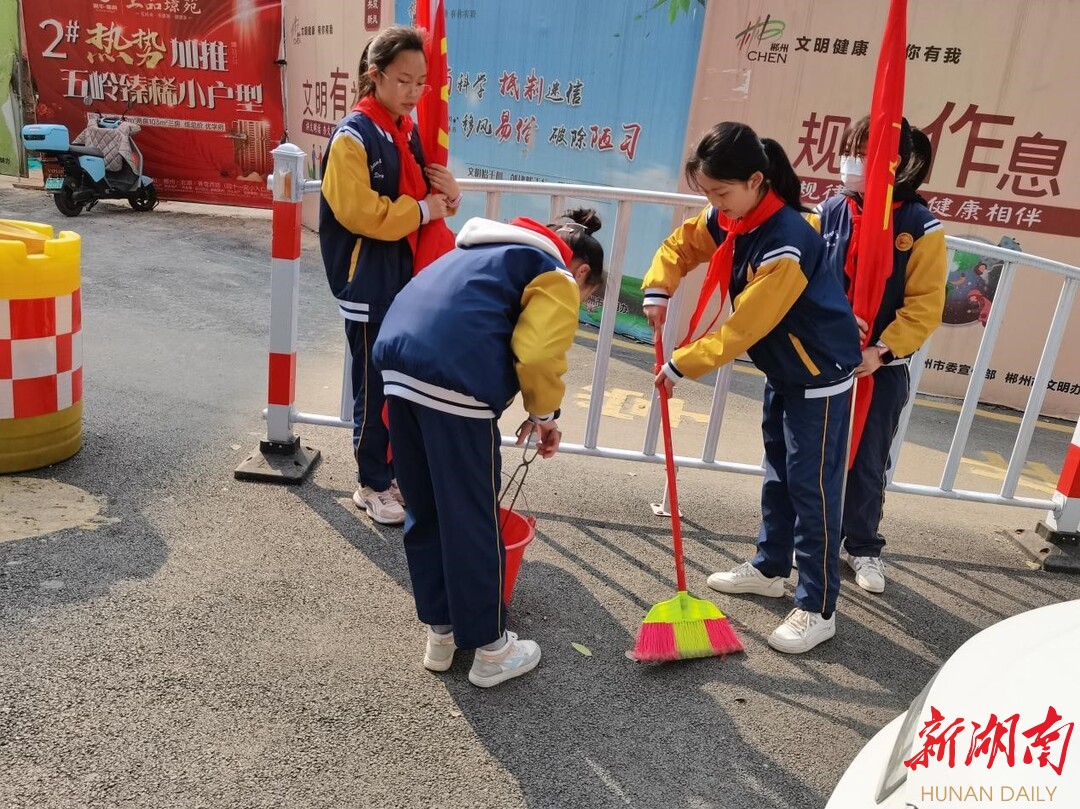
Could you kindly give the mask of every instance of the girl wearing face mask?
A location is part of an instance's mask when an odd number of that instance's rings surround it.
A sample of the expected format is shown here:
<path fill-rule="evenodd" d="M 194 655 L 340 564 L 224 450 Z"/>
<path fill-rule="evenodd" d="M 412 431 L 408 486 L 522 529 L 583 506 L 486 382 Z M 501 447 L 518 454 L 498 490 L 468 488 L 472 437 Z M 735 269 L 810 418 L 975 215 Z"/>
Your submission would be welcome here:
<path fill-rule="evenodd" d="M 885 579 L 881 553 L 885 543 L 879 533 L 891 444 L 909 394 L 909 359 L 941 323 L 946 291 L 947 262 L 944 230 L 916 192 L 928 173 L 932 156 L 929 138 L 903 120 L 893 201 L 893 270 L 886 283 L 882 300 L 874 324 L 859 323 L 861 332 L 870 331 L 869 342 L 855 376 L 875 375 L 867 421 L 847 476 L 842 529 L 844 544 L 841 557 L 853 569 L 857 585 L 870 593 L 884 591 Z M 821 232 L 825 239 L 827 260 L 832 273 L 843 282 L 850 298 L 853 288 L 852 280 L 858 268 L 857 246 L 865 187 L 864 161 L 868 143 L 869 117 L 862 118 L 844 133 L 841 148 L 841 177 L 845 191 L 828 199 L 819 208 Z"/>
<path fill-rule="evenodd" d="M 762 520 L 755 559 L 709 577 L 708 586 L 725 593 L 783 597 L 795 552 L 801 572 L 794 596 L 795 608 L 767 640 L 772 647 L 786 653 L 803 653 L 835 635 L 835 608 L 839 587 L 839 531 L 852 373 L 859 362 L 858 328 L 837 276 L 825 267 L 823 242 L 801 214 L 800 184 L 780 144 L 757 136 L 746 124 L 725 122 L 708 131 L 684 167 L 689 184 L 707 196 L 710 205 L 675 231 L 660 247 L 643 281 L 645 313 L 655 330 L 663 326 L 668 301 L 685 274 L 704 262 L 709 264 L 701 298 L 686 339 L 655 379 L 658 386 L 701 377 L 746 353 L 766 375 L 763 426 L 767 468 L 762 493 Z M 718 328 L 700 337 L 697 327 L 708 300 L 716 289 L 731 296 L 732 313 Z"/>
<path fill-rule="evenodd" d="M 365 49 L 359 67 L 359 100 L 351 114 L 340 122 L 330 140 L 323 162 L 319 230 L 320 245 L 329 285 L 339 304 L 352 357 L 353 447 L 358 469 L 354 503 L 378 523 L 401 524 L 406 515 L 388 455 L 389 436 L 381 415 L 385 402 L 381 377 L 370 368 L 370 354 L 384 316 L 395 297 L 425 261 L 453 248 L 453 236 L 439 220 L 456 213 L 461 197 L 455 177 L 443 166 L 425 164 L 411 116 L 420 98 L 429 91 L 423 38 L 419 29 L 397 25 L 380 32 Z"/>

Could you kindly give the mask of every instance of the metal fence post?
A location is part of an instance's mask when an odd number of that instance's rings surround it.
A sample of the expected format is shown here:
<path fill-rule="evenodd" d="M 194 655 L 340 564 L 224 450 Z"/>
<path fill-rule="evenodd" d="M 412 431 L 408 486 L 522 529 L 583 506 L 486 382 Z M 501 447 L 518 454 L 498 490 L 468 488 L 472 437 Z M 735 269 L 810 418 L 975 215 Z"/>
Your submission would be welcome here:
<path fill-rule="evenodd" d="M 295 394 L 297 330 L 299 305 L 299 285 L 305 152 L 294 144 L 284 143 L 274 149 L 273 201 L 271 265 L 271 292 L 270 335 L 267 407 L 267 434 L 258 447 L 233 473 L 237 479 L 292 483 L 301 483 L 320 456 L 320 451 L 302 445 L 292 430 Z"/>

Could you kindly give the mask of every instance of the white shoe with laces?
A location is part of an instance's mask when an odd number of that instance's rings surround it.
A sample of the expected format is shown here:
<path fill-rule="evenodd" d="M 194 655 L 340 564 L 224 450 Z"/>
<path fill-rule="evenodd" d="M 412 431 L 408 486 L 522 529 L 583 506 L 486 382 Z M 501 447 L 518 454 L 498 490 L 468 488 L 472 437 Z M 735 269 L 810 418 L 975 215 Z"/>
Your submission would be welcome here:
<path fill-rule="evenodd" d="M 871 593 L 882 593 L 885 588 L 884 563 L 879 557 L 861 556 L 852 556 L 843 548 L 839 557 L 854 571 L 856 584 L 864 590 Z"/>
<path fill-rule="evenodd" d="M 730 594 L 754 594 L 769 597 L 782 597 L 784 593 L 784 579 L 780 577 L 766 577 L 755 568 L 751 562 L 745 562 L 726 572 L 718 572 L 709 576 L 707 580 L 708 586 L 717 591 Z"/>
<path fill-rule="evenodd" d="M 797 608 L 792 610 L 768 638 L 768 644 L 775 650 L 790 654 L 800 654 L 835 636 L 835 613 L 828 619 L 823 618 L 820 613 L 815 613 Z"/>
<path fill-rule="evenodd" d="M 353 495 L 354 503 L 360 508 L 365 509 L 369 516 L 376 522 L 387 525 L 401 525 L 405 519 L 405 514 L 404 510 L 390 489 L 378 492 L 370 487 L 360 485 Z"/>
<path fill-rule="evenodd" d="M 541 657 L 540 647 L 532 640 L 519 640 L 516 633 L 508 631 L 505 634 L 507 642 L 499 650 L 491 651 L 480 648 L 476 650 L 473 664 L 468 676 L 471 683 L 482 688 L 492 687 L 510 679 L 526 674 L 537 666 Z"/>
<path fill-rule="evenodd" d="M 445 672 L 451 667 L 456 649 L 453 633 L 439 634 L 433 631 L 429 625 L 427 629 L 427 640 L 423 664 L 426 669 L 437 672 Z"/>

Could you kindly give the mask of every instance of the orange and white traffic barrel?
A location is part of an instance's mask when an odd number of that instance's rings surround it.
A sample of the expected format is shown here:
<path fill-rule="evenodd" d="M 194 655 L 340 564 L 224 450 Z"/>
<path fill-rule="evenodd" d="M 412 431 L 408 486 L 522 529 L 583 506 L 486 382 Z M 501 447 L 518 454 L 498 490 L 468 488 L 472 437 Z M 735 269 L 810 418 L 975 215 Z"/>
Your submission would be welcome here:
<path fill-rule="evenodd" d="M 80 277 L 80 237 L 74 232 L 64 231 L 54 238 L 53 229 L 46 225 L 0 219 L 0 473 L 15 472 L 41 467 L 72 457 L 82 446 L 82 359 Z"/>

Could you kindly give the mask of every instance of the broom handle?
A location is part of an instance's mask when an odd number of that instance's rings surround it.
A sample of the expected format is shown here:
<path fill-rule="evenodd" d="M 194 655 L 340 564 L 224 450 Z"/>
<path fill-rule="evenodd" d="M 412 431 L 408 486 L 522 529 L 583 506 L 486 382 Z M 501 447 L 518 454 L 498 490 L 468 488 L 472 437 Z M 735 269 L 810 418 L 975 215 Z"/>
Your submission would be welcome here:
<path fill-rule="evenodd" d="M 684 565 L 680 518 L 673 451 L 673 444 L 668 400 L 669 396 L 666 386 L 662 385 L 658 388 L 665 453 L 665 462 L 672 526 L 674 552 L 678 591 L 683 592 L 687 590 Z M 657 362 L 656 371 L 658 374 L 664 364 L 664 351 L 661 332 L 657 330 L 654 336 L 654 342 Z"/>

